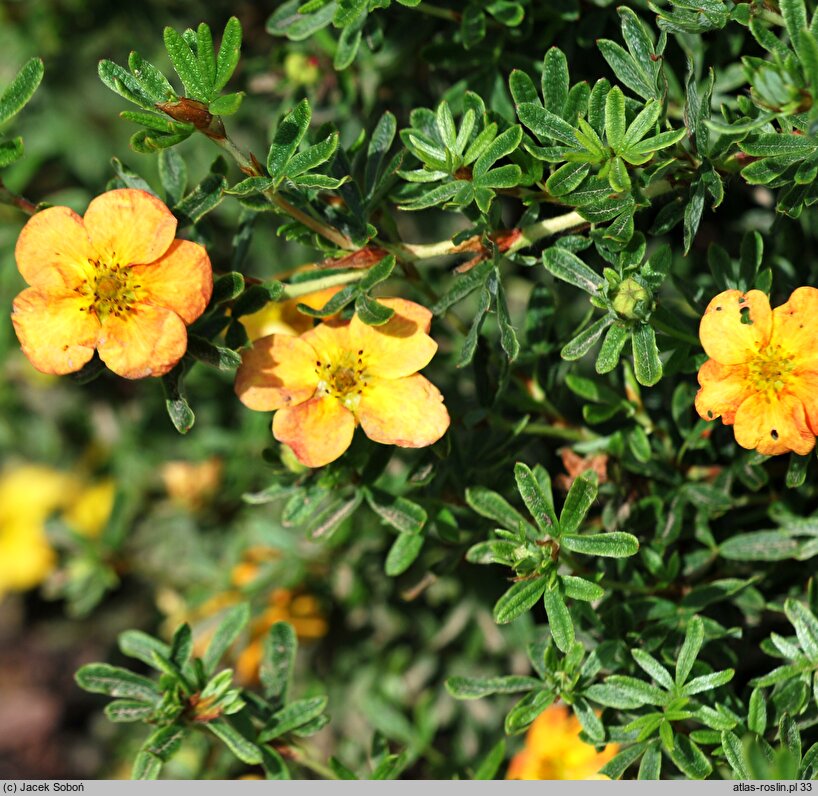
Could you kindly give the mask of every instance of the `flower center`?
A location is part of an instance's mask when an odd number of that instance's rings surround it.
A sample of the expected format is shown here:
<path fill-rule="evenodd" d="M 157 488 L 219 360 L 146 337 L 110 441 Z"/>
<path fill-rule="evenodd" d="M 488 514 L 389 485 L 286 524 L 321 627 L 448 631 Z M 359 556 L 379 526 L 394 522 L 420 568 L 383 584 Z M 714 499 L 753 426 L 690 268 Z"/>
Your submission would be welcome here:
<path fill-rule="evenodd" d="M 364 361 L 364 351 L 360 350 L 357 355 L 353 352 L 347 352 L 335 362 L 317 360 L 315 370 L 320 379 L 318 389 L 319 395 L 331 395 L 340 401 L 347 408 L 354 412 L 360 402 L 360 397 L 367 383 Z"/>
<path fill-rule="evenodd" d="M 780 392 L 791 380 L 791 373 L 794 368 L 793 358 L 782 351 L 780 346 L 770 345 L 761 350 L 754 359 L 748 363 L 748 377 L 755 390 L 759 392 Z"/>
<path fill-rule="evenodd" d="M 133 305 L 137 300 L 137 291 L 142 286 L 136 283 L 131 271 L 118 265 L 108 265 L 96 260 L 89 260 L 90 269 L 85 282 L 75 290 L 87 299 L 89 304 L 85 311 L 92 312 L 102 321 L 109 316 L 120 317 L 125 313 L 133 311 Z"/>

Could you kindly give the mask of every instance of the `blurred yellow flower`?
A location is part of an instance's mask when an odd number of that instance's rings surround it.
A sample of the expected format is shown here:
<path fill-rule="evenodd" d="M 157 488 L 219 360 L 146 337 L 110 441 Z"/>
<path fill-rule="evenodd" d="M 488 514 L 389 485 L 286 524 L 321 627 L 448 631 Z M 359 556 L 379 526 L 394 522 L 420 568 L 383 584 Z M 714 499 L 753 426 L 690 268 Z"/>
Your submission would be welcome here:
<path fill-rule="evenodd" d="M 320 74 L 318 63 L 318 59 L 314 56 L 308 56 L 302 53 L 296 52 L 291 52 L 286 55 L 284 61 L 284 71 L 287 78 L 292 84 L 305 86 L 312 85 L 318 81 Z"/>
<path fill-rule="evenodd" d="M 524 749 L 511 760 L 506 779 L 529 780 L 573 780 L 608 779 L 598 771 L 619 751 L 618 744 L 609 744 L 600 752 L 580 739 L 581 725 L 571 710 L 562 703 L 550 707 L 537 718 L 528 731 Z"/>
<path fill-rule="evenodd" d="M 178 505 L 189 510 L 196 510 L 202 507 L 216 492 L 221 482 L 223 463 L 219 457 L 212 457 L 199 463 L 180 460 L 166 462 L 162 467 L 160 473 L 164 486 L 171 500 Z"/>
<path fill-rule="evenodd" d="M 111 480 L 89 485 L 77 477 L 42 465 L 25 464 L 7 470 L 0 475 L 0 596 L 9 591 L 23 591 L 39 585 L 51 573 L 56 561 L 56 555 L 47 537 L 45 526 L 50 515 L 60 512 L 62 518 L 75 532 L 89 536 L 97 536 L 107 521 L 113 504 L 114 486 Z"/>
<path fill-rule="evenodd" d="M 303 304 L 314 309 L 321 309 L 342 288 L 338 287 L 331 287 L 296 298 L 281 302 L 271 302 L 257 312 L 242 317 L 241 321 L 251 342 L 272 334 L 299 335 L 314 327 L 314 318 L 301 312 L 297 308 L 298 304 Z"/>

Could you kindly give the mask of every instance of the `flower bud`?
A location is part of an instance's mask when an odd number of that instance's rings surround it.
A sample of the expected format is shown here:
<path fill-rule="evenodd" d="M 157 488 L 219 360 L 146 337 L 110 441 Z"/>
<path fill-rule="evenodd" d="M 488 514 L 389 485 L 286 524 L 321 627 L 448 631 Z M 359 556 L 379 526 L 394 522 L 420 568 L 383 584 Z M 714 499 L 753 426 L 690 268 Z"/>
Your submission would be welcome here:
<path fill-rule="evenodd" d="M 621 282 L 615 293 L 612 304 L 614 311 L 623 319 L 630 320 L 645 319 L 652 304 L 652 293 L 631 276 Z"/>

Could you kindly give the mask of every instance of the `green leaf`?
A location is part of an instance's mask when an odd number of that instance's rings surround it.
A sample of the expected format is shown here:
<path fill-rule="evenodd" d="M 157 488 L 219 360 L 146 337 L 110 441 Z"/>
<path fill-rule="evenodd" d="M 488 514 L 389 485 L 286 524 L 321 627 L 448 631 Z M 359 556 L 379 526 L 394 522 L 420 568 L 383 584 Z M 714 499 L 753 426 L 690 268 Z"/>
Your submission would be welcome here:
<path fill-rule="evenodd" d="M 275 713 L 259 736 L 259 743 L 267 743 L 312 721 L 324 712 L 328 703 L 328 696 L 321 696 L 303 699 L 292 702 Z"/>
<path fill-rule="evenodd" d="M 0 97 L 0 125 L 4 124 L 17 114 L 29 101 L 35 92 L 41 81 L 44 73 L 43 60 L 35 57 L 26 62 Z"/>
<path fill-rule="evenodd" d="M 801 543 L 795 538 L 788 536 L 776 530 L 761 531 L 739 534 L 729 537 L 720 544 L 718 550 L 720 555 L 726 559 L 742 561 L 773 561 L 798 558 L 801 547 Z"/>
<path fill-rule="evenodd" d="M 250 619 L 250 608 L 248 603 L 242 603 L 229 609 L 218 626 L 203 657 L 203 664 L 208 675 L 212 674 L 225 653 L 248 624 Z"/>
<path fill-rule="evenodd" d="M 395 577 L 406 571 L 418 557 L 425 540 L 422 535 L 416 534 L 400 533 L 390 548 L 385 564 L 385 573 L 391 577 Z"/>
<path fill-rule="evenodd" d="M 131 778 L 135 780 L 150 781 L 158 779 L 163 763 L 160 758 L 148 752 L 140 751 L 135 758 L 131 774 Z"/>
<path fill-rule="evenodd" d="M 231 77 L 239 61 L 242 38 L 242 28 L 238 19 L 234 15 L 227 20 L 216 60 L 216 73 L 214 85 L 214 91 L 218 92 L 225 86 Z"/>
<path fill-rule="evenodd" d="M 541 85 L 545 108 L 552 113 L 564 118 L 564 110 L 569 91 L 569 73 L 567 60 L 565 55 L 558 47 L 551 47 L 546 53 L 543 62 L 542 81 Z"/>
<path fill-rule="evenodd" d="M 530 580 L 526 580 L 515 583 L 511 588 L 502 595 L 494 606 L 493 613 L 495 621 L 499 624 L 506 624 L 526 612 L 538 601 L 545 591 L 546 580 L 543 576 Z"/>
<path fill-rule="evenodd" d="M 246 738 L 225 718 L 219 718 L 214 721 L 208 722 L 205 726 L 224 743 L 237 758 L 248 765 L 259 765 L 262 761 L 262 754 L 257 745 Z"/>
<path fill-rule="evenodd" d="M 688 623 L 684 641 L 676 662 L 675 682 L 679 686 L 685 683 L 695 662 L 704 641 L 704 627 L 700 616 L 693 616 Z"/>
<path fill-rule="evenodd" d="M 578 188 L 590 171 L 590 163 L 572 162 L 564 164 L 551 175 L 546 182 L 546 188 L 553 196 L 561 196 L 569 193 Z"/>
<path fill-rule="evenodd" d="M 349 25 L 357 19 L 361 14 L 365 13 L 368 7 L 368 0 L 337 0 L 336 8 L 333 19 L 333 26 L 337 28 L 343 28 Z"/>
<path fill-rule="evenodd" d="M 526 102 L 517 106 L 517 115 L 521 123 L 529 129 L 540 141 L 545 142 L 555 140 L 570 147 L 580 148 L 575 129 L 567 122 L 538 103 L 532 102 Z"/>
<path fill-rule="evenodd" d="M 512 530 L 527 526 L 527 522 L 519 512 L 514 508 L 498 493 L 483 487 L 469 487 L 465 495 L 467 504 L 476 512 L 482 516 L 492 519 L 502 527 Z"/>
<path fill-rule="evenodd" d="M 185 434 L 194 426 L 195 416 L 184 394 L 182 382 L 183 370 L 180 365 L 162 377 L 162 384 L 165 395 L 165 401 L 166 409 L 173 425 L 179 433 Z"/>
<path fill-rule="evenodd" d="M 135 50 L 129 54 L 128 65 L 131 73 L 154 102 L 166 102 L 176 99 L 176 93 L 172 86 L 162 72 L 151 63 L 142 58 Z"/>
<path fill-rule="evenodd" d="M 211 173 L 191 192 L 175 206 L 178 213 L 187 217 L 194 225 L 222 202 L 227 185 L 226 178 L 220 174 Z"/>
<path fill-rule="evenodd" d="M 338 146 L 339 135 L 337 132 L 331 134 L 321 142 L 293 156 L 288 162 L 283 172 L 284 176 L 292 178 L 309 171 L 326 162 L 333 156 Z"/>
<path fill-rule="evenodd" d="M 646 747 L 646 743 L 637 743 L 626 747 L 621 751 L 600 769 L 599 773 L 604 774 L 614 780 L 619 779 L 630 766 L 634 762 L 642 755 Z"/>
<path fill-rule="evenodd" d="M 795 629 L 799 643 L 806 656 L 812 661 L 818 661 L 818 620 L 808 608 L 802 603 L 793 599 L 787 599 L 784 606 L 785 614 Z"/>
<path fill-rule="evenodd" d="M 571 485 L 559 519 L 560 534 L 572 534 L 580 527 L 588 511 L 596 498 L 598 490 L 598 474 L 593 470 L 587 470 L 576 477 Z"/>
<path fill-rule="evenodd" d="M 297 150 L 309 126 L 311 119 L 311 109 L 309 101 L 305 98 L 289 113 L 283 118 L 276 131 L 267 158 L 267 169 L 271 176 L 278 180 L 282 179 L 285 175 L 286 166 Z"/>
<path fill-rule="evenodd" d="M 170 649 L 167 644 L 141 631 L 135 630 L 127 630 L 119 634 L 118 645 L 123 654 L 141 661 L 151 666 L 153 665 L 153 653 L 155 652 L 166 657 L 170 656 Z"/>
<path fill-rule="evenodd" d="M 638 773 L 638 780 L 660 780 L 661 772 L 662 755 L 660 746 L 658 742 L 652 742 L 646 749 L 641 761 Z"/>
<path fill-rule="evenodd" d="M 491 167 L 501 158 L 515 151 L 522 140 L 522 129 L 519 125 L 515 125 L 502 133 L 488 146 L 476 161 L 473 168 L 473 176 L 477 178 L 487 173 Z"/>
<path fill-rule="evenodd" d="M 632 649 L 631 654 L 639 666 L 657 682 L 666 689 L 672 690 L 674 686 L 673 680 L 670 674 L 664 666 L 650 654 L 643 650 L 637 649 Z"/>
<path fill-rule="evenodd" d="M 652 80 L 625 49 L 615 42 L 605 39 L 598 39 L 596 43 L 603 56 L 610 66 L 619 80 L 639 96 L 646 100 L 659 99 L 657 92 Z"/>
<path fill-rule="evenodd" d="M 551 634 L 558 649 L 564 653 L 569 652 L 574 642 L 575 634 L 571 615 L 558 588 L 544 591 L 544 603 Z"/>
<path fill-rule="evenodd" d="M 305 6 L 303 0 L 289 0 L 278 7 L 266 22 L 266 30 L 273 35 L 282 35 L 293 41 L 303 41 L 332 22 L 336 8 L 336 4 L 332 2 L 324 4 L 312 13 L 302 13 L 300 9 Z"/>
<path fill-rule="evenodd" d="M 605 557 L 622 558 L 634 555 L 639 550 L 639 543 L 637 538 L 631 534 L 620 532 L 607 533 L 591 535 L 583 535 L 563 534 L 560 538 L 560 544 L 567 549 L 585 555 L 593 555 Z"/>
<path fill-rule="evenodd" d="M 227 371 L 235 371 L 241 364 L 241 355 L 231 349 L 216 345 L 205 339 L 191 334 L 188 338 L 188 353 L 194 358 L 220 370 Z"/>
<path fill-rule="evenodd" d="M 473 4 L 469 3 L 462 14 L 460 31 L 464 48 L 468 50 L 475 46 L 486 37 L 486 18 L 485 14 L 482 10 Z"/>
<path fill-rule="evenodd" d="M 749 780 L 750 776 L 747 763 L 742 745 L 740 739 L 732 732 L 726 731 L 721 733 L 721 743 L 725 756 L 738 780 Z"/>
<path fill-rule="evenodd" d="M 732 680 L 735 674 L 734 669 L 730 669 L 713 673 L 697 677 L 687 682 L 682 691 L 684 695 L 689 696 L 706 691 L 712 690 Z"/>
<path fill-rule="evenodd" d="M 292 675 L 297 647 L 297 639 L 294 628 L 289 623 L 281 621 L 274 624 L 264 638 L 262 659 L 259 672 L 259 676 L 263 687 L 265 696 L 270 700 L 284 701 Z"/>
<path fill-rule="evenodd" d="M 501 346 L 509 361 L 514 361 L 518 356 L 520 349 L 520 345 L 514 327 L 512 323 L 503 285 L 500 279 L 499 270 L 496 271 L 497 291 L 496 300 L 498 324 L 500 329 L 500 338 Z"/>
<path fill-rule="evenodd" d="M 127 100 L 149 111 L 155 111 L 154 101 L 139 81 L 126 70 L 117 64 L 104 58 L 98 64 L 98 74 L 101 80 L 107 87 Z"/>
<path fill-rule="evenodd" d="M 452 287 L 432 308 L 432 313 L 438 316 L 443 314 L 452 306 L 457 303 L 479 287 L 484 284 L 489 275 L 494 271 L 495 266 L 493 260 L 487 259 L 470 270 L 464 275 L 457 277 Z"/>
<path fill-rule="evenodd" d="M 597 356 L 595 367 L 597 373 L 604 374 L 610 372 L 616 368 L 619 362 L 622 350 L 629 337 L 631 332 L 629 328 L 621 323 L 614 323 L 609 326 L 601 347 Z"/>
<path fill-rule="evenodd" d="M 763 690 L 756 688 L 751 692 L 749 703 L 747 725 L 749 730 L 763 736 L 766 731 L 767 725 L 767 708 L 766 699 Z"/>
<path fill-rule="evenodd" d="M 555 246 L 543 252 L 542 258 L 544 267 L 556 277 L 592 295 L 596 295 L 604 287 L 605 282 L 600 276 L 584 263 L 574 254 L 566 249 Z"/>
<path fill-rule="evenodd" d="M 635 678 L 621 675 L 611 675 L 602 683 L 597 683 L 591 686 L 586 690 L 585 695 L 593 701 L 606 706 L 624 710 L 629 710 L 647 705 L 661 706 L 667 703 L 669 696 L 660 689 Z"/>
<path fill-rule="evenodd" d="M 625 109 L 625 98 L 619 87 L 615 87 L 607 94 L 605 109 L 605 132 L 608 143 L 617 153 L 621 150 L 625 137 L 626 126 Z"/>
<path fill-rule="evenodd" d="M 653 386 L 661 379 L 663 370 L 657 346 L 653 328 L 648 323 L 639 323 L 632 332 L 632 349 L 634 360 L 634 371 L 638 382 L 645 386 Z"/>
<path fill-rule="evenodd" d="M 235 93 L 227 94 L 220 97 L 210 103 L 208 109 L 211 114 L 216 115 L 234 115 L 239 109 L 244 97 L 244 92 L 237 92 Z"/>
<path fill-rule="evenodd" d="M 388 322 L 394 315 L 394 310 L 382 304 L 362 293 L 356 298 L 355 305 L 355 311 L 361 321 L 370 326 L 380 326 Z"/>
<path fill-rule="evenodd" d="M 188 97 L 206 102 L 210 99 L 210 93 L 205 79 L 200 73 L 198 60 L 185 40 L 177 31 L 167 26 L 164 30 L 164 43 L 174 69 L 182 82 Z"/>
<path fill-rule="evenodd" d="M 445 686 L 450 695 L 457 699 L 476 699 L 495 694 L 505 694 L 527 692 L 542 686 L 540 681 L 531 677 L 510 675 L 497 677 L 451 677 L 446 680 Z"/>
<path fill-rule="evenodd" d="M 472 779 L 476 781 L 494 780 L 505 758 L 506 743 L 502 738 L 489 752 L 475 771 Z"/>
<path fill-rule="evenodd" d="M 534 83 L 528 74 L 518 69 L 513 69 L 509 76 L 509 89 L 516 106 L 526 102 L 540 103 L 541 102 Z"/>
<path fill-rule="evenodd" d="M 216 61 L 211 31 L 206 23 L 202 22 L 198 25 L 196 36 L 196 53 L 198 72 L 208 100 L 213 94 L 216 76 Z"/>
<path fill-rule="evenodd" d="M 583 356 L 597 343 L 599 339 L 609 326 L 614 323 L 614 318 L 610 313 L 599 319 L 579 333 L 561 349 L 560 354 L 563 359 L 571 361 L 579 359 Z"/>
<path fill-rule="evenodd" d="M 174 149 L 162 149 L 159 155 L 158 165 L 160 180 L 164 189 L 167 202 L 170 206 L 174 206 L 182 199 L 187 183 L 187 168 L 184 160 Z"/>
<path fill-rule="evenodd" d="M 75 679 L 78 685 L 85 690 L 94 693 L 100 693 L 109 696 L 136 700 L 153 704 L 158 700 L 159 694 L 156 684 L 148 678 L 141 676 L 122 668 L 103 663 L 92 663 L 83 666 L 76 672 Z"/>
<path fill-rule="evenodd" d="M 696 743 L 684 735 L 676 734 L 673 749 L 670 753 L 671 758 L 678 768 L 690 779 L 704 779 L 712 773 L 712 767 L 706 756 L 696 744 Z"/>
<path fill-rule="evenodd" d="M 354 60 L 359 48 L 362 38 L 362 31 L 367 18 L 367 13 L 362 13 L 342 30 L 333 59 L 333 66 L 338 71 L 342 71 L 348 67 Z"/>
<path fill-rule="evenodd" d="M 116 723 L 127 723 L 141 721 L 148 721 L 153 717 L 156 711 L 155 705 L 147 704 L 143 702 L 132 700 L 115 700 L 105 706 L 104 713 L 109 720 Z"/>
<path fill-rule="evenodd" d="M 367 490 L 366 496 L 368 505 L 379 517 L 402 534 L 416 535 L 421 533 L 427 521 L 427 513 L 419 504 L 400 496 L 393 496 L 379 490 Z"/>
<path fill-rule="evenodd" d="M 22 157 L 24 151 L 22 137 L 17 137 L 10 140 L 0 142 L 0 168 L 4 168 Z"/>
<path fill-rule="evenodd" d="M 595 583 L 579 577 L 564 575 L 560 575 L 560 579 L 563 585 L 563 589 L 566 596 L 571 598 L 589 602 L 593 602 L 600 599 L 604 596 L 605 592 L 603 588 Z"/>
<path fill-rule="evenodd" d="M 555 536 L 560 532 L 554 508 L 552 495 L 545 493 L 529 467 L 523 463 L 517 462 L 514 469 L 515 477 L 518 490 L 528 510 L 543 533 L 547 535 Z"/>

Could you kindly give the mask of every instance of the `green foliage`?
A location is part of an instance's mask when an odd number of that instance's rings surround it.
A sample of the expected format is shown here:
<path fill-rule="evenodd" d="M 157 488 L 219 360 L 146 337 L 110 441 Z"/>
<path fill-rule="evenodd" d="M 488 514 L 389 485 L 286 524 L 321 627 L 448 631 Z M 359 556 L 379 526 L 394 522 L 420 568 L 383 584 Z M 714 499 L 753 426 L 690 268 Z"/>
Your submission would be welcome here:
<path fill-rule="evenodd" d="M 23 161 L 21 137 L 0 140 L 0 202 L 8 206 L 10 254 L 21 217 L 41 206 L 11 191 L 12 185 L 46 203 L 76 205 L 107 188 L 130 187 L 160 197 L 178 219 L 178 236 L 205 245 L 215 270 L 212 299 L 188 331 L 186 354 L 159 384 L 115 381 L 95 358 L 71 380 L 28 383 L 9 324 L 1 335 L 0 452 L 69 465 L 78 459 L 117 479 L 113 513 L 99 536 L 81 535 L 57 512 L 44 523 L 59 568 L 45 590 L 66 603 L 68 623 L 99 621 L 97 636 L 123 626 L 118 651 L 138 663 L 126 670 L 105 643 L 75 677 L 82 689 L 112 698 L 103 711 L 116 730 L 87 729 L 139 778 L 263 774 L 266 778 L 501 778 L 531 725 L 554 704 L 565 704 L 580 723 L 584 743 L 619 746 L 602 771 L 612 778 L 812 779 L 818 775 L 818 596 L 813 578 L 818 538 L 814 453 L 773 459 L 738 447 L 732 429 L 696 413 L 697 371 L 705 361 L 697 325 L 711 298 L 724 290 L 761 290 L 778 305 L 795 287 L 818 284 L 818 14 L 802 0 L 774 3 L 671 0 L 626 5 L 522 0 L 291 0 L 276 4 L 264 30 L 248 10 L 223 8 L 221 37 L 205 23 L 119 38 L 104 49 L 119 60 L 71 58 L 101 79 L 87 101 L 57 102 L 47 83 L 30 110 L 16 119 L 44 76 L 42 60 L 30 58 L 0 96 L 0 117 L 33 144 Z M 437 354 L 424 372 L 443 394 L 452 424 L 442 440 L 421 450 L 372 442 L 358 430 L 347 454 L 323 468 L 309 469 L 270 433 L 270 415 L 243 408 L 234 397 L 234 374 L 257 334 L 356 317 L 375 328 L 393 319 L 385 297 L 410 299 L 430 308 Z M 162 463 L 217 460 L 224 468 L 212 493 L 188 503 L 164 494 Z M 121 118 L 138 127 L 127 152 L 103 117 L 125 99 Z M 316 624 L 280 607 L 285 594 L 318 606 Z M 276 549 L 245 581 L 249 551 Z M 97 173 L 89 170 L 100 158 L 96 125 L 113 141 Z M 48 138 L 70 138 L 76 160 L 46 146 Z M 394 412 L 421 424 L 413 406 L 395 401 Z M 21 290 L 9 260 L 7 294 Z M 332 721 L 320 744 L 307 741 Z M 172 616 L 160 628 L 156 606 Z"/>

